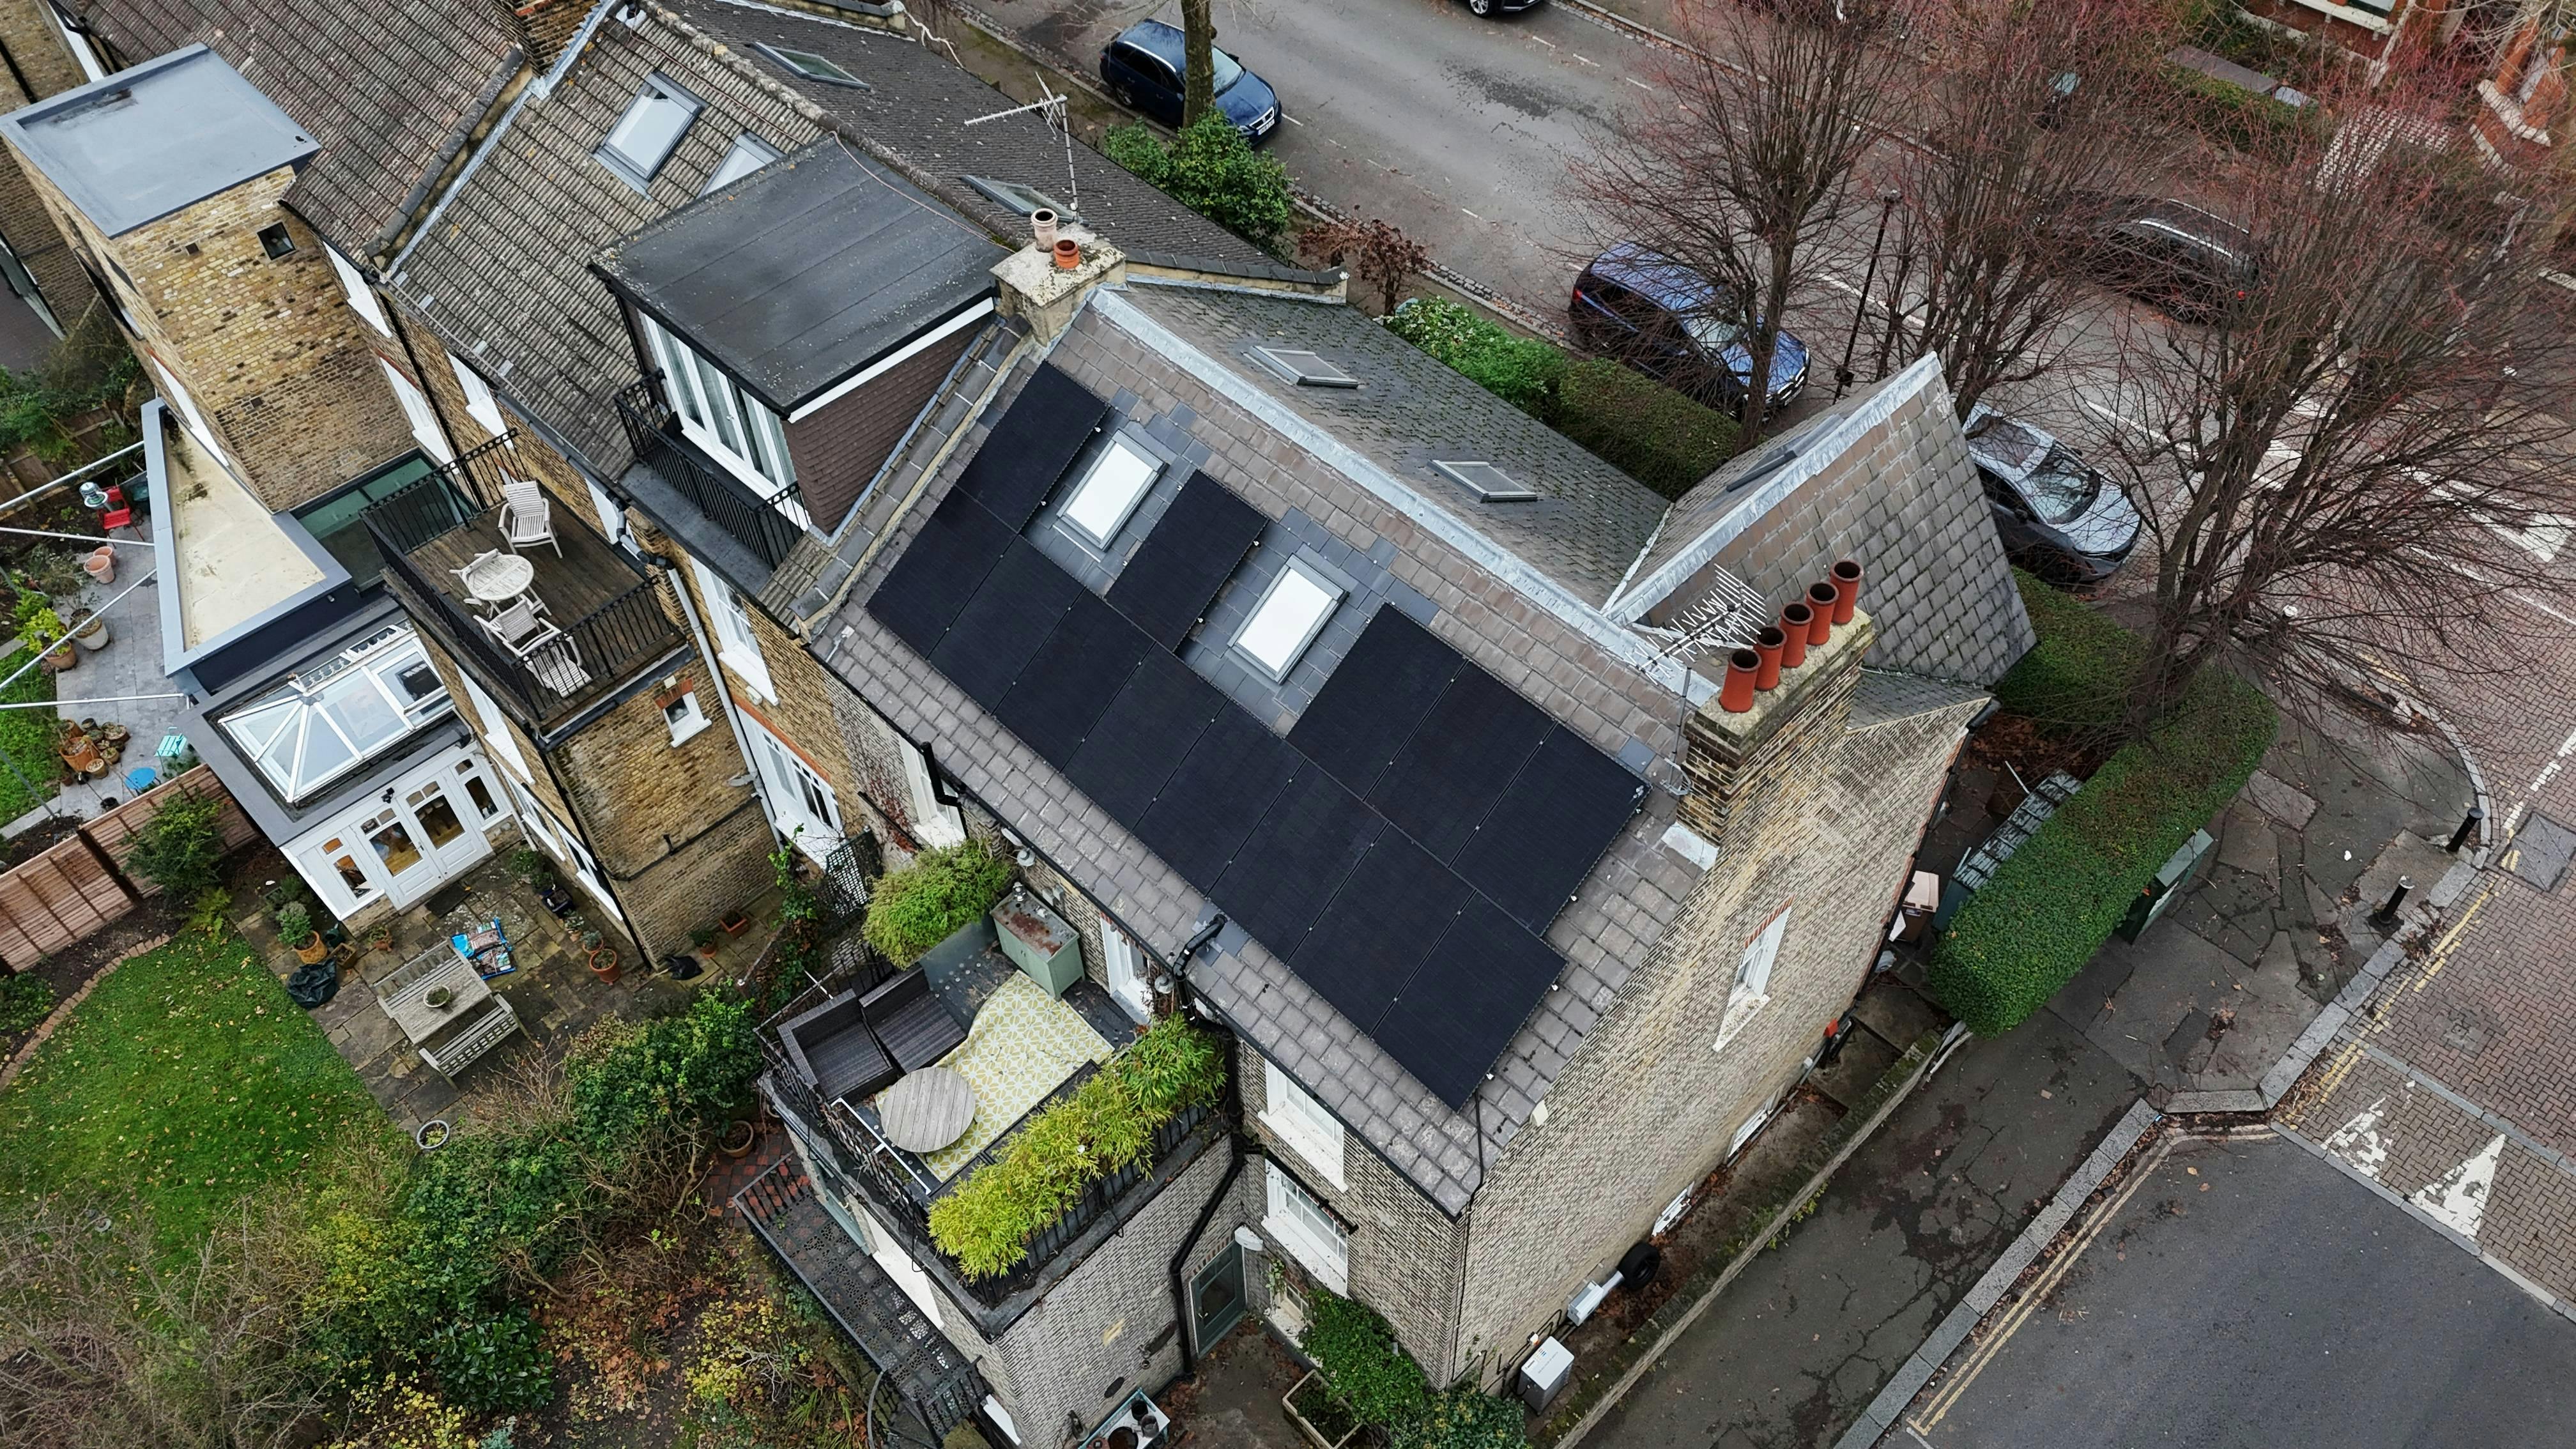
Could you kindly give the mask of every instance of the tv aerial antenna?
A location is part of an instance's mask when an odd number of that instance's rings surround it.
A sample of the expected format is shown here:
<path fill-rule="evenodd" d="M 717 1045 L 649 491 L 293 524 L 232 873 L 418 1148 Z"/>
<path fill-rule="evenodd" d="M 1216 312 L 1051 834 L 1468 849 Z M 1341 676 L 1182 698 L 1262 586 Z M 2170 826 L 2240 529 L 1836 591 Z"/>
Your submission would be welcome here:
<path fill-rule="evenodd" d="M 966 120 L 963 124 L 970 127 L 1027 113 L 1037 113 L 1058 133 L 1063 144 L 1067 174 L 1067 194 L 1066 205 L 1068 218 L 1079 214 L 1078 178 L 1075 169 L 1069 113 L 1071 97 L 1054 93 L 1042 73 L 1036 80 L 1042 98 L 1034 102 Z"/>
<path fill-rule="evenodd" d="M 1649 630 L 1661 639 L 1657 659 L 1687 668 L 1695 659 L 1713 649 L 1752 647 L 1759 632 L 1772 622 L 1768 602 L 1728 570 L 1716 569 L 1707 592 L 1677 613 L 1670 625 Z"/>

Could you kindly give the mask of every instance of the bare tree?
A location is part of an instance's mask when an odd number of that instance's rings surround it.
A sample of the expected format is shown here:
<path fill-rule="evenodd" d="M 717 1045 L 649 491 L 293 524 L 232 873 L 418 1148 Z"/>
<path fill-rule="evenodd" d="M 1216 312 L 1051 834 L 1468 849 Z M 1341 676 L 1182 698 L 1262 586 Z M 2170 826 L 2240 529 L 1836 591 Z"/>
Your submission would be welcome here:
<path fill-rule="evenodd" d="M 2069 314 L 2094 295 L 2073 261 L 2078 241 L 2098 229 L 2115 197 L 2152 190 L 2176 153 L 2154 103 L 2171 88 L 2157 72 L 2175 37 L 2170 12 L 2129 0 L 2057 0 L 2036 7 L 2019 0 L 1943 0 L 1917 32 L 1932 52 L 1916 144 L 1893 147 L 1893 198 L 1899 220 L 1895 280 L 1880 354 L 1904 359 L 1937 352 L 1962 420 L 1992 387 L 2033 379 L 2061 359 Z"/>
<path fill-rule="evenodd" d="M 1183 127 L 1203 118 L 1214 107 L 1213 58 L 1215 30 L 1211 0 L 1180 0 L 1183 23 L 1185 57 Z"/>
<path fill-rule="evenodd" d="M 2202 667 L 2219 662 L 2263 677 L 2287 704 L 2318 703 L 2375 681 L 2477 678 L 2522 668 L 2513 630 L 2494 626 L 2508 595 L 2566 597 L 2546 566 L 2576 513 L 2576 457 L 2566 403 L 2576 352 L 2564 320 L 2550 315 L 2542 239 L 2562 226 L 2575 191 L 2567 175 L 2513 178 L 2482 168 L 2437 107 L 2447 87 L 2395 75 L 2371 92 L 2328 98 L 2332 124 L 2303 131 L 2279 161 L 2246 168 L 2221 208 L 2236 234 L 2177 213 L 2181 229 L 2210 231 L 2246 262 L 2204 326 L 2137 326 L 2122 348 L 2115 415 L 2096 428 L 2090 449 L 2138 507 L 2153 546 L 2154 617 L 2146 664 L 2127 713 L 2132 734 L 2163 717 Z"/>
<path fill-rule="evenodd" d="M 1356 278 L 1377 290 L 1382 313 L 1392 313 L 1402 299 L 1403 288 L 1430 265 L 1427 251 L 1383 219 L 1328 221 L 1307 228 L 1298 239 L 1302 248 L 1323 258 L 1329 266 L 1346 266 Z"/>
<path fill-rule="evenodd" d="M 1785 311 L 1812 267 L 1812 254 L 1840 222 L 1852 172 L 1897 106 L 1911 66 L 1883 34 L 1897 0 L 1776 0 L 1767 8 L 1724 3 L 1683 12 L 1691 51 L 1667 65 L 1662 95 L 1642 105 L 1573 170 L 1576 199 L 1603 242 L 1636 242 L 1716 284 L 1697 314 L 1683 320 L 1688 337 L 1643 336 L 1637 345 L 1665 355 L 1694 348 L 1716 359 L 1740 349 L 1747 386 L 1738 412 L 1740 448 L 1753 445 L 1768 412 L 1767 388 Z"/>

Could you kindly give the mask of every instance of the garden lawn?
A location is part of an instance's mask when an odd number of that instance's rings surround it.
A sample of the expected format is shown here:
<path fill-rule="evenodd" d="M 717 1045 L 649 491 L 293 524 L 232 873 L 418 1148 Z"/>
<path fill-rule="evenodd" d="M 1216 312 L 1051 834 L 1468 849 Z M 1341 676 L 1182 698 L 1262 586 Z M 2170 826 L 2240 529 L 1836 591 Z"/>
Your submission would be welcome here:
<path fill-rule="evenodd" d="M 0 709 L 0 754 L 5 754 L 16 771 L 0 770 L 0 823 L 12 822 L 56 794 L 63 767 L 56 746 L 59 719 L 54 709 Z M 0 703 L 51 701 L 56 697 L 54 676 L 38 667 L 0 690 Z M 23 650 L 0 660 L 0 677 L 27 661 Z"/>
<path fill-rule="evenodd" d="M 218 942 L 193 931 L 123 963 L 103 979 L 37 1053 L 22 1076 L 0 1097 L 0 1211 L 45 1194 L 64 1193 L 76 1202 L 140 1200 L 151 1208 L 165 1243 L 193 1242 L 212 1214 L 266 1183 L 328 1165 L 390 1126 L 359 1079 L 250 947 L 229 934 Z"/>

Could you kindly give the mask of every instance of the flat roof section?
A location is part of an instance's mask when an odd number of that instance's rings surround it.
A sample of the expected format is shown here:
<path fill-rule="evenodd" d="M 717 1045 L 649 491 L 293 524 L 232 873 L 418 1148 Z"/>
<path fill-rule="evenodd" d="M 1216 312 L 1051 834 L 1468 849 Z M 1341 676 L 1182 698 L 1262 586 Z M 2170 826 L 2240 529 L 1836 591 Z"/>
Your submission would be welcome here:
<path fill-rule="evenodd" d="M 990 269 L 1009 254 L 977 228 L 897 176 L 850 153 L 829 137 L 685 207 L 607 250 L 599 265 L 609 282 L 762 397 L 784 415 L 993 291 Z"/>
<path fill-rule="evenodd" d="M 261 503 L 207 455 L 182 426 L 165 430 L 170 489 L 159 498 L 173 532 L 183 647 L 191 652 L 325 580 L 323 572 Z"/>
<path fill-rule="evenodd" d="M 172 52 L 0 117 L 0 128 L 95 225 L 110 236 L 121 235 L 282 166 L 299 166 L 319 150 L 318 143 L 220 56 L 200 44 Z"/>

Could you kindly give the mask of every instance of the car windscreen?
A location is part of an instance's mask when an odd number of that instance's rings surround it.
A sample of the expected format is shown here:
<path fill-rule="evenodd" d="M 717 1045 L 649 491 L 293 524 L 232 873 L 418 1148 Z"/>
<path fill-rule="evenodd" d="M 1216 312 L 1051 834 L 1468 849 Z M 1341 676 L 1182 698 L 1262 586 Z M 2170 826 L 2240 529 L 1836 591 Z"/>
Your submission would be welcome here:
<path fill-rule="evenodd" d="M 1232 87 L 1244 74 L 1244 69 L 1235 59 L 1222 50 L 1212 48 L 1212 93 L 1222 93 Z"/>
<path fill-rule="evenodd" d="M 1973 425 L 1968 434 L 1982 449 L 2014 469 L 2027 470 L 2033 467 L 2050 448 L 2048 440 L 2037 432 L 2005 418 L 1990 414 Z"/>
<path fill-rule="evenodd" d="M 2022 480 L 2018 486 L 2044 524 L 2061 525 L 2081 516 L 2093 503 L 2100 489 L 2100 479 L 2063 448 L 2052 448 L 2043 462 Z"/>
<path fill-rule="evenodd" d="M 1702 348 L 1711 353 L 1721 353 L 1738 343 L 1742 335 L 1742 328 L 1734 321 L 1704 313 L 1695 313 L 1682 318 L 1683 325 L 1694 341 Z"/>

